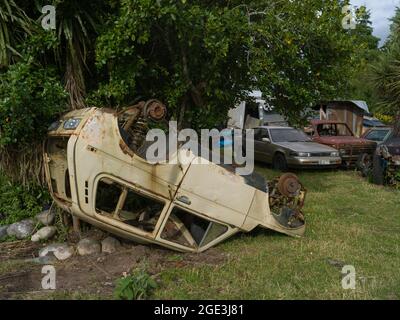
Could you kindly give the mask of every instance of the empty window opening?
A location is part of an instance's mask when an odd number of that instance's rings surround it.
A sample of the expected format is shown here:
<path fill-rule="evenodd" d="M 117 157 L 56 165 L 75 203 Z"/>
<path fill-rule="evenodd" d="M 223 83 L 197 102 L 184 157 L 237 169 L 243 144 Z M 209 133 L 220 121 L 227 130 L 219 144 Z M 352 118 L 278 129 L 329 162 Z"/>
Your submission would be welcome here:
<path fill-rule="evenodd" d="M 320 136 L 352 136 L 352 133 L 346 125 L 338 123 L 339 124 L 320 124 L 317 126 L 317 130 Z"/>
<path fill-rule="evenodd" d="M 164 205 L 160 202 L 154 200 L 128 189 L 125 202 L 119 214 L 121 218 L 124 222 L 128 224 L 146 231 L 150 231 L 150 232 L 154 230 Z"/>
<path fill-rule="evenodd" d="M 121 195 L 122 189 L 119 184 L 114 183 L 111 179 L 101 179 L 98 184 L 97 190 L 96 201 L 96 212 L 102 212 L 112 214 L 115 212 L 119 199 Z"/>
<path fill-rule="evenodd" d="M 205 246 L 228 231 L 228 227 L 214 222 L 212 222 L 194 215 L 179 208 L 174 208 L 165 226 L 161 235 L 162 238 L 185 246 L 193 248 Z"/>
<path fill-rule="evenodd" d="M 99 181 L 97 190 L 96 201 L 96 211 L 99 213 L 109 215 L 115 219 L 147 232 L 152 232 L 155 228 L 164 206 L 164 203 L 137 192 L 127 187 L 121 185 L 106 178 Z"/>

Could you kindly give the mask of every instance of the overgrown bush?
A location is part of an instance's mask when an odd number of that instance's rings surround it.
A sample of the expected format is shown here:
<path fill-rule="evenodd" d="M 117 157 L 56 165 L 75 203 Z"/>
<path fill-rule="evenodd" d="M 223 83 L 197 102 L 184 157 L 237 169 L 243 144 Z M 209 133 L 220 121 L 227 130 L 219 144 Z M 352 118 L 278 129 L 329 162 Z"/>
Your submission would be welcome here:
<path fill-rule="evenodd" d="M 32 217 L 42 211 L 43 205 L 51 201 L 48 192 L 36 185 L 30 185 L 25 187 L 17 184 L 14 184 L 1 174 L 0 175 L 0 225 L 7 225 L 21 220 L 27 218 Z"/>
<path fill-rule="evenodd" d="M 26 186 L 35 183 L 43 183 L 42 156 L 42 142 L 48 126 L 67 108 L 67 94 L 63 87 L 56 68 L 51 66 L 44 66 L 41 62 L 41 55 L 55 45 L 56 41 L 51 34 L 39 34 L 28 39 L 21 49 L 22 55 L 17 63 L 11 64 L 6 71 L 0 74 L 0 170 L 15 182 L 18 182 Z"/>
<path fill-rule="evenodd" d="M 11 147 L 18 149 L 29 145 L 33 142 L 41 141 L 48 126 L 52 121 L 56 115 L 65 109 L 67 96 L 61 84 L 57 79 L 55 71 L 50 68 L 42 68 L 33 61 L 32 57 L 25 61 L 12 65 L 6 73 L 0 75 L 0 148 Z"/>

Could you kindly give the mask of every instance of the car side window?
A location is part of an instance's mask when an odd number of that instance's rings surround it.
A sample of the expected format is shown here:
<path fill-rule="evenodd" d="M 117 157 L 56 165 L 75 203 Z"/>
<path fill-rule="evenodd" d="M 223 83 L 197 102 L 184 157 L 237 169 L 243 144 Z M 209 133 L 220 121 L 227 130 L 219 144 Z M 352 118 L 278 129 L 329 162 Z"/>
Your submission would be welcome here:
<path fill-rule="evenodd" d="M 193 248 L 202 247 L 226 233 L 228 231 L 228 227 L 218 223 L 207 220 L 192 214 L 182 209 L 175 207 L 172 211 L 167 221 L 161 234 L 161 238 L 187 247 Z"/>
<path fill-rule="evenodd" d="M 322 124 L 318 125 L 317 129 L 320 136 L 337 136 L 337 130 L 335 125 L 331 124 Z"/>
<path fill-rule="evenodd" d="M 269 133 L 267 129 L 261 129 L 261 140 L 264 138 L 268 138 L 268 139 L 270 138 Z"/>
<path fill-rule="evenodd" d="M 163 209 L 165 204 L 159 200 L 149 197 L 108 178 L 103 178 L 98 182 L 96 196 L 95 209 L 98 214 L 104 215 L 146 232 L 153 232 Z"/>
<path fill-rule="evenodd" d="M 261 140 L 261 130 L 260 128 L 256 128 L 255 130 L 254 128 L 254 140 L 259 141 Z"/>
<path fill-rule="evenodd" d="M 257 141 L 262 141 L 263 138 L 269 138 L 269 133 L 267 129 L 265 129 L 259 128 L 255 130 L 255 138 L 253 138 Z"/>

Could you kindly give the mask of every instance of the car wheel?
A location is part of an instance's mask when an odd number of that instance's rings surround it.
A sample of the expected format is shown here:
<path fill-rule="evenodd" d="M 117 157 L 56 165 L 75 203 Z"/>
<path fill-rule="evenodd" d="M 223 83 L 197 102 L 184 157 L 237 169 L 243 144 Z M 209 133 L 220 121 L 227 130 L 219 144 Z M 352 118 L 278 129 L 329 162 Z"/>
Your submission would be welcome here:
<path fill-rule="evenodd" d="M 378 185 L 383 185 L 384 183 L 384 169 L 381 162 L 381 158 L 380 156 L 375 154 L 373 158 L 373 170 L 372 175 L 373 173 L 373 182 Z"/>
<path fill-rule="evenodd" d="M 288 168 L 286 159 L 284 155 L 280 153 L 278 153 L 274 155 L 273 162 L 273 169 L 281 171 L 287 171 Z"/>
<path fill-rule="evenodd" d="M 356 164 L 357 169 L 360 171 L 363 177 L 367 177 L 369 174 L 372 166 L 371 155 L 364 153 L 365 154 L 360 154 Z"/>

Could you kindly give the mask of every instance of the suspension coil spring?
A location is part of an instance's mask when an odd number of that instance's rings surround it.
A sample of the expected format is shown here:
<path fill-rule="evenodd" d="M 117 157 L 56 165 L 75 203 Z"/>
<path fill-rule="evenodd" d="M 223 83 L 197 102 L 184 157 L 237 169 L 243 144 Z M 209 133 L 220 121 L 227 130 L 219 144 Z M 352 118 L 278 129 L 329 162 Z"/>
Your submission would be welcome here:
<path fill-rule="evenodd" d="M 131 128 L 133 142 L 132 140 L 132 146 L 134 150 L 138 150 L 142 145 L 145 139 L 148 129 L 147 122 L 143 116 L 141 116 L 137 121 Z"/>

